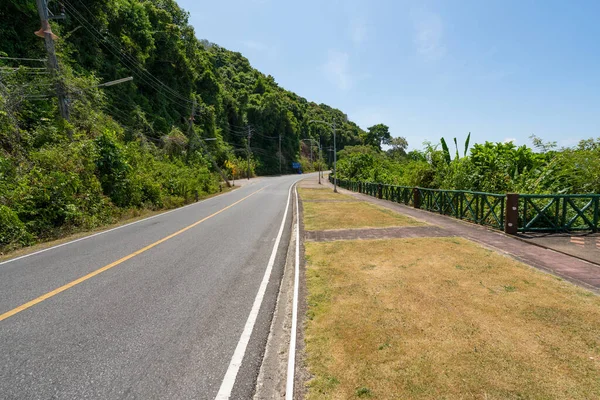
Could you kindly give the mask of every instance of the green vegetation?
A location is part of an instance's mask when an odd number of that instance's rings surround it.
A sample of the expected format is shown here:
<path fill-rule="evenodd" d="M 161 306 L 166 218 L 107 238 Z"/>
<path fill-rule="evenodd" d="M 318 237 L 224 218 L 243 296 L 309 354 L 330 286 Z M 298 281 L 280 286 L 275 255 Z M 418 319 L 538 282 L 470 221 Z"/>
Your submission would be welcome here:
<path fill-rule="evenodd" d="M 533 141 L 537 151 L 525 146 L 517 146 L 512 143 L 493 143 L 475 144 L 469 151 L 470 133 L 464 143 L 463 157 L 459 156 L 458 140 L 454 139 L 455 155 L 451 158 L 451 151 L 446 141 L 442 138 L 439 146 L 426 142 L 424 150 L 406 152 L 407 142 L 402 138 L 394 138 L 386 142 L 392 147 L 385 152 L 380 150 L 378 145 L 349 146 L 338 153 L 338 176 L 343 179 L 432 188 L 479 191 L 497 193 L 511 192 L 541 194 L 552 193 L 600 193 L 600 138 L 581 141 L 576 147 L 556 149 L 556 143 L 545 143 L 534 136 Z"/>
<path fill-rule="evenodd" d="M 241 54 L 229 51 L 205 40 L 198 40 L 188 22 L 188 14 L 172 0 L 73 0 L 49 3 L 53 14 L 60 13 L 60 4 L 64 4 L 66 19 L 51 22 L 61 71 L 55 76 L 45 71 L 45 63 L 34 60 L 46 58 L 44 40 L 32 34 L 41 26 L 34 1 L 8 0 L 0 9 L 0 150 L 0 251 L 60 236 L 75 230 L 89 229 L 114 222 L 133 209 L 156 209 L 174 207 L 217 191 L 221 180 L 212 161 L 231 177 L 239 178 L 251 174 L 273 174 L 291 171 L 291 161 L 301 161 L 304 172 L 317 168 L 316 163 L 308 160 L 310 149 L 301 139 L 312 138 L 326 148 L 334 143 L 329 127 L 307 123 L 312 119 L 338 122 L 337 148 L 359 144 L 366 133 L 355 124 L 347 121 L 343 113 L 326 105 L 313 103 L 280 87 L 273 78 L 256 71 Z M 69 100 L 70 120 L 59 118 L 56 87 L 63 87 Z M 107 87 L 97 85 L 130 76 L 133 81 Z"/>

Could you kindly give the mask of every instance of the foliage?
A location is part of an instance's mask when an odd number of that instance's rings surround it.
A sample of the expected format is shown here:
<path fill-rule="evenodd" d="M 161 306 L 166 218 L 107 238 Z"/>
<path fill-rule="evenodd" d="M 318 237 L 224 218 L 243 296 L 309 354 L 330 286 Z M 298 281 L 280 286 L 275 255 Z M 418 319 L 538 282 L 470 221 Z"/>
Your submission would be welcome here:
<path fill-rule="evenodd" d="M 27 232 L 25 226 L 16 213 L 9 208 L 3 205 L 0 205 L 0 246 L 4 246 L 15 242 L 19 242 L 22 244 L 28 244 L 31 240 L 31 236 Z"/>
<path fill-rule="evenodd" d="M 403 137 L 394 137 L 389 140 L 389 144 L 390 148 L 387 152 L 388 156 L 393 159 L 401 159 L 407 156 L 406 150 L 408 146 L 407 140 Z"/>
<path fill-rule="evenodd" d="M 253 158 L 248 159 L 245 157 L 235 157 L 231 156 L 226 162 L 225 166 L 229 176 L 230 176 L 234 179 L 238 179 L 252 177 L 256 176 L 257 161 Z M 250 169 L 247 168 L 250 167 Z"/>
<path fill-rule="evenodd" d="M 363 134 L 363 143 L 377 148 L 381 151 L 381 145 L 384 144 L 385 145 L 389 144 L 392 138 L 387 125 L 379 123 L 368 128 L 368 131 Z"/>
<path fill-rule="evenodd" d="M 554 143 L 544 143 L 540 138 L 534 138 L 534 146 L 543 152 L 537 152 L 526 146 L 517 146 L 512 143 L 496 143 L 488 142 L 473 145 L 468 156 L 467 151 L 470 141 L 470 134 L 466 137 L 464 157 L 459 156 L 457 142 L 455 138 L 456 155 L 452 160 L 446 140 L 441 139 L 441 150 L 435 145 L 425 141 L 423 150 L 419 151 L 415 150 L 400 156 L 392 151 L 380 152 L 376 146 L 363 146 L 349 147 L 339 152 L 338 171 L 340 178 L 410 186 L 477 191 L 497 193 L 515 192 L 522 193 L 600 193 L 600 138 L 581 141 L 575 148 L 564 148 L 557 151 Z"/>
<path fill-rule="evenodd" d="M 309 124 L 310 120 L 336 121 L 338 129 L 337 148 L 358 144 L 364 132 L 339 110 L 309 101 L 280 87 L 273 78 L 254 69 L 242 55 L 196 37 L 188 21 L 189 15 L 172 0 L 77 0 L 64 2 L 67 19 L 50 22 L 59 39 L 55 43 L 60 66 L 57 75 L 44 73 L 45 62 L 18 59 L 43 59 L 47 55 L 43 40 L 31 33 L 40 27 L 35 2 L 20 0 L 7 0 L 0 10 L 0 54 L 11 59 L 0 59 L 0 163 L 1 247 L 54 237 L 79 229 L 87 229 L 115 221 L 129 209 L 175 207 L 218 190 L 219 177 L 210 160 L 238 179 L 247 175 L 248 166 L 251 174 L 278 174 L 280 162 L 284 173 L 292 172 L 291 163 L 301 159 L 300 139 L 309 138 L 320 142 L 325 149 L 333 146 L 333 132 L 328 127 Z M 70 122 L 59 118 L 55 88 L 63 86 L 69 100 Z M 97 85 L 132 75 L 133 81 L 101 88 Z M 51 11 L 57 13 L 61 3 L 50 2 Z M 251 151 L 249 167 L 245 152 L 248 147 Z"/>

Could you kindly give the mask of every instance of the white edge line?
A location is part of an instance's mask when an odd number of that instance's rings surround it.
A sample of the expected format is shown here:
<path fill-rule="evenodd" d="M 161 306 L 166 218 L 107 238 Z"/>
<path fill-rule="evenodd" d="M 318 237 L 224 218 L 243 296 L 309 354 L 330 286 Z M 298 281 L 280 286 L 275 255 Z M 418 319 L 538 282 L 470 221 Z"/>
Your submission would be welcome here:
<path fill-rule="evenodd" d="M 286 392 L 285 399 L 292 400 L 294 395 L 295 365 L 297 326 L 298 301 L 299 283 L 299 271 L 300 249 L 300 239 L 299 230 L 300 232 L 298 197 L 297 188 L 295 188 L 296 206 L 296 249 L 295 253 L 294 286 L 292 310 L 292 319 L 288 357 L 287 376 Z"/>
<path fill-rule="evenodd" d="M 292 188 L 294 187 L 295 183 L 290 186 L 285 210 L 279 231 L 261 283 L 256 296 L 251 310 L 226 372 L 218 392 L 215 398 L 217 400 L 226 400 L 230 398 L 232 390 L 236 380 L 237 374 L 241 365 L 263 300 L 273 267 L 284 228 L 288 212 Z"/>
<path fill-rule="evenodd" d="M 169 214 L 176 211 L 182 210 L 189 207 L 217 198 L 232 192 L 228 192 L 221 195 L 215 196 L 193 203 L 177 208 L 152 216 L 120 226 L 106 230 L 93 234 L 87 236 L 54 246 L 4 261 L 0 262 L 0 266 L 8 263 L 16 261 L 52 250 L 68 245 L 95 237 L 101 235 L 120 229 L 142 222 L 155 218 Z"/>

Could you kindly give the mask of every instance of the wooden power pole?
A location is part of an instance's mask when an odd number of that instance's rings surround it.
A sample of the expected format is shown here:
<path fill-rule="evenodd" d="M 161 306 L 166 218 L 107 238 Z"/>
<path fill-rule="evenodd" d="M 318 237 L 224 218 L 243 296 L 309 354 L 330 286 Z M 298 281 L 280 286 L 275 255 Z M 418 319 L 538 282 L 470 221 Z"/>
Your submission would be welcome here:
<path fill-rule="evenodd" d="M 250 146 L 251 132 L 251 128 L 249 124 L 248 126 L 247 146 L 247 178 L 249 181 L 250 177 L 250 170 L 251 172 L 250 165 Z"/>
<path fill-rule="evenodd" d="M 56 36 L 52 33 L 49 21 L 49 16 L 47 0 L 36 0 L 39 15 L 41 22 L 41 27 L 39 31 L 35 32 L 36 35 L 44 38 L 48 59 L 48 67 L 52 77 L 56 80 L 56 88 L 59 110 L 62 118 L 68 121 L 69 119 L 69 111 L 68 102 L 66 97 L 64 84 L 58 75 L 59 69 L 58 61 L 56 55 L 54 43 Z"/>

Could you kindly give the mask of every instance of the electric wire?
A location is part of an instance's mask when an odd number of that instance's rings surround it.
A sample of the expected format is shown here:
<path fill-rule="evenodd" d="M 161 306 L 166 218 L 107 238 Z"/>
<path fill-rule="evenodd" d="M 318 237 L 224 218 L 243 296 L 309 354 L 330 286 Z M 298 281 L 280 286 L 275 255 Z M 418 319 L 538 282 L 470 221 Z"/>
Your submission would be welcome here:
<path fill-rule="evenodd" d="M 124 66 L 128 68 L 147 84 L 163 94 L 168 95 L 173 99 L 178 99 L 178 103 L 182 105 L 181 101 L 187 103 L 185 107 L 194 102 L 186 98 L 162 82 L 143 67 L 139 65 L 139 61 L 132 56 L 124 52 L 119 45 L 111 42 L 108 38 L 116 41 L 108 31 L 105 35 L 96 29 L 93 24 L 88 21 L 68 0 L 64 1 L 72 13 L 72 16 L 87 29 L 93 37 L 116 57 L 120 59 Z M 94 19 L 92 12 L 81 2 L 83 6 Z"/>
<path fill-rule="evenodd" d="M 161 86 L 174 96 L 188 103 L 193 103 L 190 100 L 182 96 L 177 92 L 161 81 L 144 68 L 135 57 L 123 51 L 118 44 L 113 43 L 105 37 L 110 37 L 113 41 L 118 42 L 118 40 L 108 32 L 104 34 L 96 29 L 94 25 L 89 22 L 68 0 L 65 0 L 73 12 L 77 14 L 81 18 L 77 21 L 86 23 L 100 36 L 102 40 L 109 44 L 124 57 L 130 63 L 129 67 L 133 66 L 143 73 L 145 73 L 149 79 L 151 79 L 157 84 Z M 95 18 L 93 14 L 85 4 L 81 1 L 78 2 L 85 8 L 92 18 L 98 22 L 97 18 Z"/>
<path fill-rule="evenodd" d="M 0 56 L 0 59 L 3 60 L 8 60 L 27 61 L 34 61 L 45 62 L 48 60 L 46 59 L 41 59 L 25 58 L 21 58 L 4 56 Z"/>
<path fill-rule="evenodd" d="M 78 18 L 76 15 L 72 14 L 75 19 L 84 26 L 96 41 L 101 44 L 111 53 L 116 57 L 121 60 L 124 66 L 128 69 L 142 81 L 148 85 L 167 98 L 172 102 L 184 108 L 188 108 L 190 104 L 184 104 L 179 100 L 180 96 L 176 99 L 168 92 L 163 91 L 162 89 L 147 79 L 139 72 L 133 69 L 131 65 L 117 55 L 113 49 L 107 45 L 103 39 L 98 37 L 86 24 L 90 24 L 89 23 Z M 183 99 L 187 102 L 190 100 Z M 97 30 L 95 31 L 101 35 Z M 96 29 L 92 27 L 92 29 Z"/>

